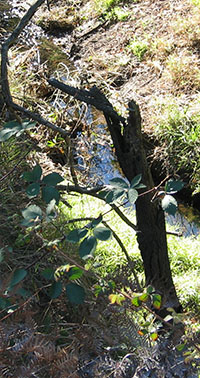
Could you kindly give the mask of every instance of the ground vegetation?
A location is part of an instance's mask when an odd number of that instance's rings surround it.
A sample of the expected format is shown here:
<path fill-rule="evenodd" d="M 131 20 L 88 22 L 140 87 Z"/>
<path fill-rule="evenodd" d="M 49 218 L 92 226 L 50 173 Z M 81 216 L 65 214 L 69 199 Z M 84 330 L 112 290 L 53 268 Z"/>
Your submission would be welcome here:
<path fill-rule="evenodd" d="M 198 99 L 199 80 L 198 39 L 198 2 L 138 1 L 92 1 L 51 2 L 43 6 L 9 48 L 9 88 L 6 108 L 3 95 L 1 101 L 1 195 L 2 199 L 1 208 L 1 355 L 0 369 L 3 376 L 15 376 L 92 377 L 198 376 L 199 348 L 199 289 L 198 238 L 178 239 L 173 229 L 168 237 L 171 268 L 174 280 L 184 311 L 180 314 L 168 308 L 168 318 L 161 317 L 159 311 L 163 298 L 151 284 L 145 288 L 142 262 L 133 232 L 126 224 L 125 219 L 134 228 L 135 219 L 132 208 L 125 208 L 124 219 L 120 207 L 113 216 L 113 198 L 127 197 L 131 203 L 135 202 L 142 178 L 137 168 L 133 177 L 127 174 L 131 187 L 123 177 L 110 182 L 109 193 L 103 209 L 97 194 L 104 186 L 103 178 L 91 173 L 99 132 L 94 126 L 103 122 L 99 111 L 93 117 L 89 108 L 67 94 L 51 87 L 50 75 L 72 87 L 90 89 L 95 83 L 114 105 L 111 116 L 127 117 L 127 102 L 134 98 L 140 106 L 143 122 L 143 138 L 150 165 L 159 182 L 165 177 L 174 173 L 177 185 L 168 183 L 164 190 L 169 194 L 179 188 L 182 177 L 193 193 L 193 202 L 198 203 L 199 159 L 199 136 Z M 21 9 L 18 4 L 9 18 L 2 16 L 1 38 L 3 42 L 26 10 L 23 3 Z M 20 121 L 19 111 L 39 123 Z M 112 149 L 112 141 L 106 134 L 100 142 Z M 88 182 L 98 188 L 87 193 Z M 68 195 L 64 194 L 61 185 L 67 187 Z M 90 254 L 94 254 L 92 259 L 82 260 Z M 8 105 L 10 89 L 13 99 Z M 85 252 L 86 243 L 89 253 Z M 17 116 L 17 121 L 10 120 Z"/>

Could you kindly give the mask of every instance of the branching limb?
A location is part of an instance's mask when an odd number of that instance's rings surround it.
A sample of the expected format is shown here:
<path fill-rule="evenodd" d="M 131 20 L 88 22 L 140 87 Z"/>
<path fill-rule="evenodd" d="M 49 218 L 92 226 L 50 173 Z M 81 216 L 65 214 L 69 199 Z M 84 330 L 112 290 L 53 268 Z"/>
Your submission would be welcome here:
<path fill-rule="evenodd" d="M 8 53 L 9 49 L 14 43 L 22 31 L 31 19 L 37 10 L 46 0 L 38 0 L 35 4 L 30 7 L 23 17 L 20 22 L 14 30 L 6 41 L 2 44 L 1 55 L 1 81 L 2 93 L 4 97 L 5 102 L 8 108 L 15 111 L 18 111 L 23 114 L 41 124 L 53 130 L 54 131 L 59 133 L 64 136 L 69 136 L 68 132 L 57 126 L 48 121 L 38 114 L 31 111 L 13 102 L 11 94 L 10 89 L 8 78 Z M 15 115 L 18 120 L 18 117 L 15 113 Z"/>
<path fill-rule="evenodd" d="M 105 187 L 103 186 L 99 186 L 91 188 L 87 188 L 79 186 L 67 185 L 69 186 L 59 185 L 57 188 L 58 190 L 63 191 L 67 191 L 68 193 L 73 192 L 75 192 L 81 194 L 86 194 L 94 197 L 104 201 L 98 194 L 98 192 L 102 190 Z M 113 210 L 114 210 L 125 223 L 135 231 L 138 232 L 137 226 L 129 220 L 123 212 L 114 204 L 109 204 L 112 209 Z"/>

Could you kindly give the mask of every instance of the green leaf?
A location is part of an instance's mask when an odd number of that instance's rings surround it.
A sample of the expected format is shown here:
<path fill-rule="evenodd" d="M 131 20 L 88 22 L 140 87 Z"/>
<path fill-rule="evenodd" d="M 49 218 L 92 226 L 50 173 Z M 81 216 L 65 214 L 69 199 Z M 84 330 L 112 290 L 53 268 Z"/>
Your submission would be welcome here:
<path fill-rule="evenodd" d="M 149 294 L 153 294 L 151 293 L 155 290 L 154 289 L 150 284 L 146 289 L 146 292 Z"/>
<path fill-rule="evenodd" d="M 124 190 L 119 189 L 115 189 L 114 191 L 113 189 L 113 202 L 116 201 L 126 193 L 126 191 Z"/>
<path fill-rule="evenodd" d="M 91 228 L 93 228 L 100 224 L 101 223 L 103 218 L 101 214 L 99 217 L 93 220 L 92 220 L 91 224 Z"/>
<path fill-rule="evenodd" d="M 170 195 L 164 195 L 166 196 L 162 199 L 161 204 L 164 211 L 171 215 L 175 215 L 176 212 L 178 207 L 177 202 L 174 197 L 173 197 Z"/>
<path fill-rule="evenodd" d="M 141 301 L 140 301 L 138 296 L 136 297 L 134 297 L 131 301 L 131 302 L 135 307 L 139 307 L 141 305 Z"/>
<path fill-rule="evenodd" d="M 69 280 L 71 280 L 71 281 L 79 279 L 83 274 L 83 270 L 78 267 L 74 267 L 70 269 L 68 273 Z"/>
<path fill-rule="evenodd" d="M 183 351 L 184 347 L 185 349 L 186 343 L 184 343 L 176 345 L 176 349 L 180 352 Z"/>
<path fill-rule="evenodd" d="M 41 275 L 47 280 L 53 280 L 54 278 L 54 273 L 55 269 L 49 268 L 47 268 L 41 272 Z"/>
<path fill-rule="evenodd" d="M 79 285 L 75 283 L 70 283 L 66 285 L 66 293 L 67 297 L 70 302 L 70 303 L 75 304 L 81 304 L 84 302 L 85 298 L 85 292 L 84 288 Z"/>
<path fill-rule="evenodd" d="M 55 282 L 57 281 L 53 282 L 53 283 L 50 288 L 49 291 L 48 295 L 49 295 L 51 299 L 55 299 L 55 298 L 59 297 L 62 291 L 62 282 L 60 281 Z"/>
<path fill-rule="evenodd" d="M 158 338 L 158 333 L 154 332 L 150 334 L 150 338 L 154 341 L 156 341 Z"/>
<path fill-rule="evenodd" d="M 96 227 L 98 228 L 94 228 L 93 232 L 95 237 L 97 238 L 95 239 L 98 239 L 102 241 L 105 241 L 111 238 L 112 233 L 111 230 L 105 227 Z"/>
<path fill-rule="evenodd" d="M 16 271 L 14 272 L 9 285 L 9 290 L 14 286 L 20 282 L 26 277 L 27 273 L 28 272 L 24 269 L 16 269 L 18 270 L 14 270 Z"/>
<path fill-rule="evenodd" d="M 153 294 L 152 297 L 153 304 L 154 308 L 159 309 L 160 309 L 161 305 L 161 301 L 162 301 L 161 295 L 157 294 Z"/>
<path fill-rule="evenodd" d="M 133 204 L 135 203 L 138 197 L 138 192 L 134 189 L 132 188 L 128 190 L 128 198 L 130 203 Z"/>
<path fill-rule="evenodd" d="M 88 236 L 82 241 L 79 247 L 79 253 L 80 257 L 84 259 L 90 256 L 94 253 L 95 250 L 97 245 L 97 241 L 95 237 L 93 236 Z"/>
<path fill-rule="evenodd" d="M 42 188 L 42 198 L 47 204 L 53 199 L 55 199 L 57 205 L 59 203 L 60 195 L 59 191 L 53 186 L 46 186 Z"/>
<path fill-rule="evenodd" d="M 24 120 L 21 124 L 17 121 L 10 121 L 5 124 L 4 125 L 3 129 L 0 132 L 0 142 L 3 142 L 7 140 L 11 137 L 15 135 L 17 137 L 21 135 L 24 131 L 33 127 L 37 124 L 28 120 Z"/>
<path fill-rule="evenodd" d="M 46 184 L 47 185 L 52 186 L 56 186 L 56 185 L 64 180 L 64 178 L 60 177 L 62 176 L 55 172 L 54 172 L 50 174 L 49 174 L 43 178 L 42 182 Z"/>
<path fill-rule="evenodd" d="M 149 294 L 148 293 L 144 293 L 139 296 L 139 300 L 142 302 L 146 302 L 148 300 L 149 296 Z"/>
<path fill-rule="evenodd" d="M 109 181 L 110 185 L 115 188 L 121 189 L 122 188 L 127 188 L 125 189 L 129 188 L 129 185 L 126 180 L 116 177 L 118 178 L 114 178 L 110 180 Z"/>
<path fill-rule="evenodd" d="M 113 202 L 114 200 L 114 189 L 113 191 L 109 191 L 105 197 L 106 203 L 108 203 L 108 204 Z"/>
<path fill-rule="evenodd" d="M 36 165 L 33 169 L 32 171 L 25 172 L 22 174 L 22 178 L 27 182 L 38 182 L 40 179 L 42 174 L 42 170 L 40 166 L 41 165 Z"/>
<path fill-rule="evenodd" d="M 181 181 L 170 180 L 166 183 L 165 188 L 166 193 L 170 194 L 174 194 L 179 191 L 184 187 L 184 183 Z"/>
<path fill-rule="evenodd" d="M 42 218 L 42 211 L 39 206 L 34 205 L 30 205 L 30 206 L 22 211 L 22 214 L 25 219 L 21 224 L 29 227 L 34 225 L 36 220 L 39 219 L 41 220 Z"/>
<path fill-rule="evenodd" d="M 66 240 L 72 243 L 76 243 L 80 241 L 83 237 L 85 237 L 88 232 L 88 230 L 84 228 L 85 229 L 75 229 L 70 232 L 66 237 Z"/>
<path fill-rule="evenodd" d="M 142 178 L 142 174 L 140 174 L 136 176 L 132 179 L 130 186 L 130 188 L 135 188 L 140 183 Z"/>
<path fill-rule="evenodd" d="M 30 184 L 26 190 L 26 192 L 29 198 L 31 198 L 35 197 L 39 194 L 40 190 L 40 184 L 38 183 L 33 183 L 31 184 Z"/>

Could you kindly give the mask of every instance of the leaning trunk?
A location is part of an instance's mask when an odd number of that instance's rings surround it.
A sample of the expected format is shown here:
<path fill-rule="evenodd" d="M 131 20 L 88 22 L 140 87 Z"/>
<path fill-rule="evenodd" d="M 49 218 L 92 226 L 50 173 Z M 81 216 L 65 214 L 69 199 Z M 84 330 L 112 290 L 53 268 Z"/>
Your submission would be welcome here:
<path fill-rule="evenodd" d="M 136 215 L 138 232 L 137 233 L 137 239 L 143 262 L 146 280 L 146 284 L 150 284 L 158 291 L 162 294 L 163 302 L 163 307 L 173 307 L 178 309 L 180 305 L 176 293 L 172 278 L 168 254 L 164 213 L 159 202 L 151 202 L 152 194 L 150 193 L 143 196 L 141 191 L 140 195 L 136 203 Z M 141 124 L 141 119 L 139 109 L 135 102 L 129 102 L 129 115 L 128 122 L 123 124 L 123 132 L 121 125 L 114 120 L 105 115 L 115 148 L 118 160 L 123 171 L 129 182 L 138 174 L 142 173 L 142 181 L 146 186 L 146 190 L 153 188 L 154 185 L 150 169 L 148 165 L 142 141 Z"/>

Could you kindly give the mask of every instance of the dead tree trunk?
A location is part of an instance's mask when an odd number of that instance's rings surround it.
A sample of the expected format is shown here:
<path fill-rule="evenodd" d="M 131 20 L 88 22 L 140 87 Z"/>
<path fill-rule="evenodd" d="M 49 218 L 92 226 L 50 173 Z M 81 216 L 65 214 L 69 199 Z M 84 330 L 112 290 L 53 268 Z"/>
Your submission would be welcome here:
<path fill-rule="evenodd" d="M 76 89 L 59 82 L 54 79 L 50 79 L 49 83 L 80 100 L 93 105 L 98 109 L 103 111 L 112 138 L 119 163 L 125 175 L 130 182 L 138 174 L 142 173 L 142 182 L 146 185 L 147 189 L 152 189 L 154 185 L 150 169 L 148 166 L 142 140 L 141 125 L 141 118 L 138 105 L 133 100 L 129 104 L 129 116 L 127 121 L 116 113 L 112 106 L 105 96 L 95 87 L 88 91 Z M 161 292 L 163 299 L 163 306 L 178 309 L 180 305 L 176 293 L 171 274 L 167 245 L 164 213 L 158 202 L 151 203 L 151 193 L 138 198 L 136 202 L 137 234 L 137 239 L 143 262 L 146 280 L 146 284 L 152 284 L 157 291 Z"/>

